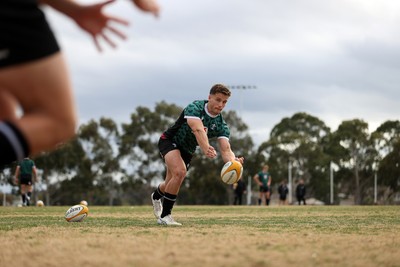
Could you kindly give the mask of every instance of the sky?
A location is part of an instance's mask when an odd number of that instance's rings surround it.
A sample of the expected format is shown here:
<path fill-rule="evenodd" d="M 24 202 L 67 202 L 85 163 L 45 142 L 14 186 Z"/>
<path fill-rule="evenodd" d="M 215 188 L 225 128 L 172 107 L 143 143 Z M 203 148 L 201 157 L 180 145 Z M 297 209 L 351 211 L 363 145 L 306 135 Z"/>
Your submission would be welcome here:
<path fill-rule="evenodd" d="M 138 11 L 128 0 L 118 0 L 106 9 L 107 13 L 127 19 L 131 26 L 113 25 L 128 36 L 126 42 L 112 36 L 119 48 L 113 49 L 105 45 L 102 54 L 97 51 L 90 37 L 65 16 L 46 7 L 45 11 L 68 62 L 75 94 L 80 124 L 101 117 L 109 117 L 120 123 L 130 123 L 130 115 L 139 105 L 153 109 L 158 102 L 164 101 L 184 107 L 194 100 L 207 98 L 209 90 L 214 83 L 221 83 L 231 86 L 250 86 L 252 89 L 234 89 L 225 110 L 235 110 L 249 127 L 249 132 L 256 145 L 268 140 L 271 129 L 284 118 L 290 117 L 299 112 L 305 112 L 320 119 L 334 132 L 343 120 L 361 119 L 368 123 L 371 132 L 386 120 L 398 120 L 400 113 L 400 26 L 400 1 L 390 0 L 227 0 L 160 0 L 161 12 L 158 18 Z M 93 3 L 93 1 L 85 0 L 80 3 Z"/>

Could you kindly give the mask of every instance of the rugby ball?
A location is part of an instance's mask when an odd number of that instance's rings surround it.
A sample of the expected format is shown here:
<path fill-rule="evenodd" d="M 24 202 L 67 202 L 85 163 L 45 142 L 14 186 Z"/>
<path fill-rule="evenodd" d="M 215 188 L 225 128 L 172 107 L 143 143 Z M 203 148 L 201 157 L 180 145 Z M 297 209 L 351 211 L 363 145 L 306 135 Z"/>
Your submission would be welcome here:
<path fill-rule="evenodd" d="M 80 222 L 84 220 L 88 215 L 89 210 L 88 210 L 87 206 L 79 204 L 80 205 L 75 205 L 69 208 L 65 214 L 65 219 L 69 222 Z"/>
<path fill-rule="evenodd" d="M 44 206 L 44 202 L 42 200 L 38 200 L 36 203 L 36 206 L 39 207 L 43 207 Z"/>
<path fill-rule="evenodd" d="M 225 163 L 221 171 L 221 178 L 224 183 L 229 184 L 233 184 L 237 182 L 241 177 L 243 172 L 243 167 L 241 163 L 235 160 L 233 160 Z"/>

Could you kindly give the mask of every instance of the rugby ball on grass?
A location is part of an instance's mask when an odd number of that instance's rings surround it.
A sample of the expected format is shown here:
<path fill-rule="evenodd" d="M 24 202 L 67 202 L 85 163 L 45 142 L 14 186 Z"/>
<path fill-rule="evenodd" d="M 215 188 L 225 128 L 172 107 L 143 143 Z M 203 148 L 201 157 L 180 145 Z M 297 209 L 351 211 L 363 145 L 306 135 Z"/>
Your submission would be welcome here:
<path fill-rule="evenodd" d="M 243 172 L 243 167 L 241 163 L 235 160 L 230 161 L 226 162 L 221 171 L 221 178 L 224 183 L 229 184 L 233 184 L 237 182 L 241 177 Z"/>
<path fill-rule="evenodd" d="M 88 215 L 88 213 L 89 211 L 87 206 L 79 204 L 80 205 L 75 205 L 69 208 L 65 214 L 65 219 L 69 222 L 80 222 L 84 220 Z"/>

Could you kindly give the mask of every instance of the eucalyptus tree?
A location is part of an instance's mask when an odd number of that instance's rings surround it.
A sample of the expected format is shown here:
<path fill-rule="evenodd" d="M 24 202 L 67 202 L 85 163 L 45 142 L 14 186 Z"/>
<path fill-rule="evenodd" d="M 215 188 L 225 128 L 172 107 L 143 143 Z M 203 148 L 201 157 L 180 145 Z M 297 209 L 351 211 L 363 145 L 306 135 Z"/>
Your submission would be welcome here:
<path fill-rule="evenodd" d="M 397 142 L 393 143 L 393 148 L 390 153 L 385 156 L 381 161 L 379 165 L 378 175 L 380 184 L 388 187 L 389 190 L 386 190 L 386 197 L 389 202 L 393 204 L 394 197 L 396 192 L 398 193 L 400 189 L 400 139 L 398 139 Z"/>
<path fill-rule="evenodd" d="M 274 126 L 270 134 L 269 140 L 261 144 L 258 153 L 263 156 L 264 162 L 268 162 L 273 179 L 273 183 L 278 184 L 280 180 L 287 179 L 289 166 L 293 171 L 293 176 L 295 180 L 302 178 L 307 182 L 312 194 L 326 201 L 329 190 L 328 175 L 329 157 L 325 154 L 321 145 L 323 140 L 330 134 L 330 128 L 325 125 L 325 123 L 316 117 L 303 112 L 299 112 L 290 117 L 283 118 L 278 124 Z"/>
<path fill-rule="evenodd" d="M 377 157 L 374 163 L 376 172 L 378 172 L 378 182 L 377 180 L 378 187 L 382 193 L 381 195 L 384 202 L 391 202 L 396 191 L 398 191 L 400 182 L 400 174 L 399 176 L 400 166 L 399 154 L 400 148 L 400 120 L 390 120 L 381 124 L 371 136 L 373 142 L 377 151 Z"/>
<path fill-rule="evenodd" d="M 90 188 L 95 189 L 96 193 L 90 196 L 95 204 L 112 205 L 119 194 L 119 185 L 120 179 L 123 174 L 121 174 L 118 156 L 119 153 L 118 148 L 120 141 L 120 134 L 116 123 L 111 118 L 100 118 L 99 122 L 92 120 L 85 124 L 81 125 L 78 132 L 78 137 L 86 154 L 87 163 L 91 165 L 82 165 L 84 173 L 79 173 L 74 179 L 83 179 L 91 183 Z"/>
<path fill-rule="evenodd" d="M 126 194 L 131 198 L 130 203 L 142 204 L 148 202 L 148 196 L 152 190 L 152 186 L 163 180 L 164 174 L 164 166 L 159 154 L 157 145 L 159 138 L 164 130 L 176 120 L 182 110 L 182 108 L 174 104 L 169 104 L 163 101 L 156 104 L 154 111 L 146 107 L 139 106 L 131 115 L 129 123 L 123 123 L 122 126 L 121 140 L 119 146 L 119 156 L 125 175 L 122 181 L 122 185 Z"/>
<path fill-rule="evenodd" d="M 45 185 L 44 198 L 46 205 L 61 204 L 70 204 L 66 201 L 70 199 L 69 192 L 61 189 L 61 185 L 62 181 L 70 179 L 79 172 L 79 164 L 85 159 L 85 152 L 76 137 L 65 143 L 59 144 L 57 148 L 50 152 L 42 152 L 41 154 L 34 158 L 35 164 L 42 174 L 40 178 L 41 182 Z"/>
<path fill-rule="evenodd" d="M 355 204 L 362 204 L 364 196 L 363 189 L 368 187 L 369 183 L 371 187 L 373 174 L 372 166 L 377 156 L 377 152 L 374 147 L 368 131 L 368 124 L 362 120 L 358 119 L 355 119 L 342 122 L 332 136 L 330 145 L 335 148 L 335 153 L 336 163 L 343 169 L 347 169 L 351 171 L 353 180 L 353 184 L 349 181 L 342 181 L 348 185 L 348 193 L 354 193 L 354 198 Z"/>
<path fill-rule="evenodd" d="M 395 143 L 397 143 L 400 139 L 400 121 L 398 120 L 393 121 L 392 119 L 381 124 L 376 130 L 376 131 L 371 134 L 371 137 L 376 147 L 379 152 L 380 158 L 384 157 L 388 154 L 393 151 Z"/>

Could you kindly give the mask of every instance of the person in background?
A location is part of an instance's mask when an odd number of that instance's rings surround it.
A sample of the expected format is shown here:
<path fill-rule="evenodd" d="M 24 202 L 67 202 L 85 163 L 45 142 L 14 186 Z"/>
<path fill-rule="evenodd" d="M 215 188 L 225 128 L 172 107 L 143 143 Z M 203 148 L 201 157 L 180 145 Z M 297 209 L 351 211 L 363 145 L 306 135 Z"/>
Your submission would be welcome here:
<path fill-rule="evenodd" d="M 303 179 L 300 179 L 298 185 L 296 187 L 296 195 L 298 203 L 300 206 L 302 201 L 305 206 L 306 204 L 306 199 L 305 201 L 306 191 L 306 187 Z"/>
<path fill-rule="evenodd" d="M 82 29 L 91 35 L 97 48 L 101 51 L 100 42 L 104 41 L 114 48 L 115 44 L 109 36 L 111 33 L 125 40 L 125 35 L 114 27 L 115 24 L 129 25 L 127 21 L 104 13 L 103 9 L 115 0 L 110 0 L 99 3 L 83 5 L 71 0 L 0 0 L 0 7 L 0 167 L 21 160 L 30 155 L 35 155 L 43 151 L 55 149 L 56 145 L 70 139 L 75 134 L 76 120 L 76 113 L 72 87 L 64 56 L 40 6 L 41 4 L 49 6 L 71 18 Z M 140 10 L 158 15 L 159 8 L 154 0 L 131 0 Z M 23 112 L 22 116 L 17 115 L 19 110 Z"/>
<path fill-rule="evenodd" d="M 242 177 L 237 183 L 233 184 L 234 196 L 234 200 L 233 205 L 242 205 L 242 198 L 245 193 L 246 195 L 246 185 Z"/>
<path fill-rule="evenodd" d="M 37 172 L 36 167 L 34 161 L 27 157 L 23 159 L 23 160 L 19 162 L 16 168 L 14 178 L 14 183 L 16 184 L 20 184 L 20 190 L 22 201 L 22 205 L 25 206 L 30 206 L 30 202 L 32 194 L 33 186 L 34 183 L 37 182 Z"/>
<path fill-rule="evenodd" d="M 289 189 L 287 185 L 287 181 L 285 178 L 280 184 L 278 188 L 279 200 L 279 205 L 287 205 L 287 196 L 289 192 Z"/>
<path fill-rule="evenodd" d="M 263 199 L 265 200 L 265 204 L 268 206 L 270 203 L 270 188 L 272 180 L 272 178 L 269 172 L 269 167 L 268 165 L 264 165 L 261 171 L 255 175 L 254 176 L 253 178 L 258 185 L 259 185 L 260 195 L 258 201 L 259 206 L 263 203 Z"/>

